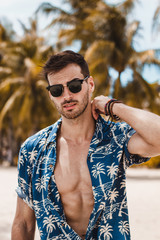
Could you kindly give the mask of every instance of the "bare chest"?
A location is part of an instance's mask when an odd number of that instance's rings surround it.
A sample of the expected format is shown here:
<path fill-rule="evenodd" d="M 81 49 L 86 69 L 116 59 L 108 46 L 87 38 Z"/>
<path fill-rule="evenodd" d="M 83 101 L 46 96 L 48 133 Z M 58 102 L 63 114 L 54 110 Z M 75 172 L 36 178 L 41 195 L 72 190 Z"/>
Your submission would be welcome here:
<path fill-rule="evenodd" d="M 55 168 L 55 179 L 59 193 L 60 193 L 61 199 L 68 224 L 84 239 L 83 236 L 85 235 L 89 221 L 90 216 L 93 209 L 94 202 L 91 179 L 87 163 L 87 159 L 90 141 L 82 144 L 75 144 L 68 142 L 63 141 L 59 141 L 57 145 L 57 160 Z"/>
<path fill-rule="evenodd" d="M 60 193 L 61 194 L 72 192 L 76 190 L 83 195 L 84 192 L 88 192 L 92 191 L 92 187 L 90 175 L 88 168 L 87 161 L 88 152 L 90 143 L 82 144 L 81 145 L 69 143 L 62 141 L 57 144 L 57 160 L 55 168 L 55 177 L 57 186 Z"/>

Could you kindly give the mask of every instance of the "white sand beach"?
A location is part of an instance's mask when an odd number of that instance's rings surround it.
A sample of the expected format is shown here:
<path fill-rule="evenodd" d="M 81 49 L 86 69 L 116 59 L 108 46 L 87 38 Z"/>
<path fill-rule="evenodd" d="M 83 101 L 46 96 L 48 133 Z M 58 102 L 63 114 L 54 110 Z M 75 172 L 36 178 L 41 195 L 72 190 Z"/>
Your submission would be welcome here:
<path fill-rule="evenodd" d="M 140 169 L 135 169 L 131 168 L 127 170 L 127 182 L 128 200 L 128 204 L 130 219 L 130 224 L 132 240 L 160 240 L 160 170 Z M 15 190 L 17 183 L 17 169 L 13 167 L 0 167 L 0 230 L 0 240 L 11 240 L 11 228 L 15 212 L 16 204 L 16 194 Z M 39 235 L 37 231 L 36 233 L 35 240 L 40 240 Z"/>

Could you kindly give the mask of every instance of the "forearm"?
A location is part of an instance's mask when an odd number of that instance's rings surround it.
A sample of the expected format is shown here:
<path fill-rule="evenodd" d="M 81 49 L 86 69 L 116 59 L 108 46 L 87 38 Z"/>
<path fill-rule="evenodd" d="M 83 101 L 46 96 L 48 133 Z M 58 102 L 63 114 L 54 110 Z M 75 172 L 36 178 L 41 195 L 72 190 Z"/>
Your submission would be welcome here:
<path fill-rule="evenodd" d="M 157 115 L 143 110 L 127 106 L 127 105 L 119 103 L 115 103 L 113 107 L 113 113 L 120 117 L 123 121 L 127 122 L 130 126 L 134 128 L 139 135 L 149 144 L 156 146 L 156 144 L 159 148 L 160 144 L 160 116 Z"/>
<path fill-rule="evenodd" d="M 143 110 L 131 107 L 128 106 L 122 103 L 113 103 L 112 108 L 112 115 L 117 115 L 121 120 L 126 122 L 127 123 L 133 128 L 136 130 L 136 134 L 133 135 L 130 140 L 128 144 L 128 148 L 129 152 L 134 154 L 138 154 L 142 156 L 155 156 L 160 155 L 160 116 L 157 115 Z M 98 96 L 93 100 L 92 105 L 92 113 L 94 118 L 97 119 L 99 113 L 105 114 L 105 104 L 111 100 L 108 97 L 104 96 Z"/>
<path fill-rule="evenodd" d="M 26 225 L 22 223 L 13 223 L 11 236 L 11 240 L 34 240 L 34 236 L 35 232 L 34 226 L 32 229 L 27 229 Z"/>

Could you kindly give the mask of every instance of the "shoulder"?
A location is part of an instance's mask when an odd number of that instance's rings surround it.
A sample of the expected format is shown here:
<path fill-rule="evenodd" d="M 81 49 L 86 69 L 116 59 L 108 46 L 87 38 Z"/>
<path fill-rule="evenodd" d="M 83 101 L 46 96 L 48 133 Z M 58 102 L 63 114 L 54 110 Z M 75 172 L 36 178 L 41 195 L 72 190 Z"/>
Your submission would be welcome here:
<path fill-rule="evenodd" d="M 104 132 L 109 132 L 113 134 L 119 135 L 120 134 L 127 134 L 128 132 L 128 131 L 132 130 L 131 126 L 129 125 L 125 122 L 115 122 L 107 121 L 103 118 L 101 117 L 100 121 L 102 125 L 103 131 Z"/>
<path fill-rule="evenodd" d="M 53 126 L 52 125 L 50 126 L 45 128 L 33 135 L 26 139 L 24 143 L 22 144 L 21 149 L 26 148 L 24 149 L 30 150 L 37 146 L 43 139 L 44 141 L 48 139 L 47 138 L 51 131 Z"/>
<path fill-rule="evenodd" d="M 125 122 L 115 122 L 117 123 L 112 123 L 113 125 L 111 128 L 111 130 L 119 134 L 127 134 L 129 130 L 130 131 L 132 129 L 130 125 L 129 125 Z"/>
<path fill-rule="evenodd" d="M 28 153 L 28 151 L 33 151 L 31 150 L 35 149 L 39 150 L 38 149 L 45 145 L 45 143 L 49 140 L 55 141 L 56 139 L 55 135 L 56 137 L 57 130 L 59 126 L 61 121 L 59 119 L 57 122 L 39 131 L 25 140 L 21 147 L 21 152 L 24 149 L 26 149 Z"/>

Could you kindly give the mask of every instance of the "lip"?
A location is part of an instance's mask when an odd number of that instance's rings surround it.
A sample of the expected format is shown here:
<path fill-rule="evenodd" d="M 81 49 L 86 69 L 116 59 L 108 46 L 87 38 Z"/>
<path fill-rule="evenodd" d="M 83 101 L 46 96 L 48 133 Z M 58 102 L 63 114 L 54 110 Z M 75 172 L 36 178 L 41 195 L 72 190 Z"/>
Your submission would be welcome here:
<path fill-rule="evenodd" d="M 63 107 L 67 110 L 71 110 L 75 108 L 76 104 L 77 103 L 67 103 L 69 104 L 64 104 Z"/>

